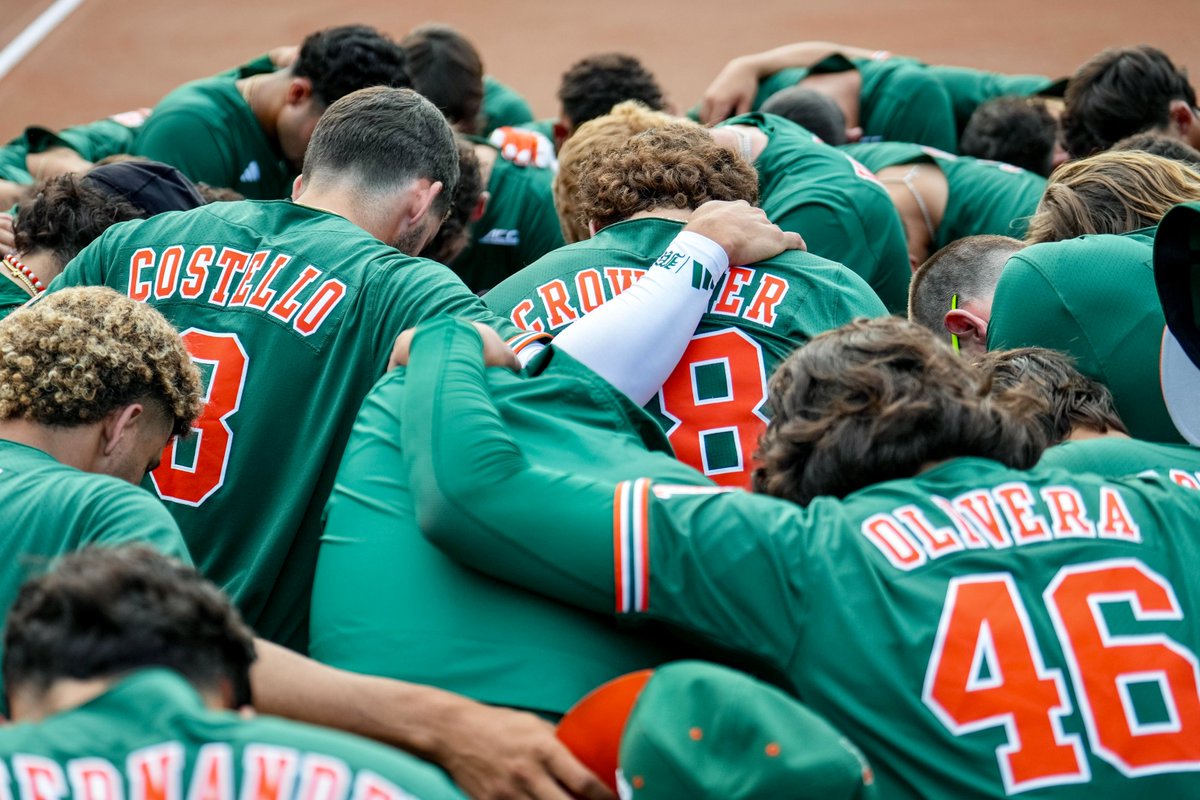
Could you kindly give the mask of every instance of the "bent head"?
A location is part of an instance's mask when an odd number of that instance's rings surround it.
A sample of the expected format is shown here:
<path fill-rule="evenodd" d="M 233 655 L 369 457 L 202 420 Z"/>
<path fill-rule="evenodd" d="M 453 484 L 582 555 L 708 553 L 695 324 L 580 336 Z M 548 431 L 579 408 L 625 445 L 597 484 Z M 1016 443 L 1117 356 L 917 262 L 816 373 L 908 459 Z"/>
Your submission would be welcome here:
<path fill-rule="evenodd" d="M 563 74 L 558 92 L 558 98 L 561 104 L 561 116 L 555 130 L 556 147 L 560 148 L 579 126 L 588 121 L 610 113 L 616 105 L 628 101 L 635 101 L 652 110 L 663 111 L 667 108 L 664 94 L 655 77 L 635 57 L 618 53 L 606 53 L 587 57 L 579 61 Z"/>
<path fill-rule="evenodd" d="M 237 707 L 251 702 L 249 669 L 256 656 L 252 634 L 226 596 L 195 571 L 144 546 L 116 548 L 91 548 L 63 557 L 49 573 L 25 582 L 8 613 L 4 643 L 3 672 L 6 693 L 15 720 L 33 720 L 64 709 L 55 706 L 56 691 L 71 683 L 115 681 L 134 670 L 158 667 L 178 672 L 215 705 Z"/>
<path fill-rule="evenodd" d="M 186 435 L 203 409 L 200 375 L 176 331 L 159 312 L 105 287 L 79 287 L 49 294 L 30 306 L 17 310 L 0 324 L 0 421 L 15 420 L 47 427 L 100 426 L 103 444 L 91 470 L 137 483 L 155 466 L 170 437 Z"/>
<path fill-rule="evenodd" d="M 774 415 L 761 440 L 753 480 L 755 491 L 806 504 L 820 495 L 842 497 L 858 489 L 887 480 L 910 477 L 940 461 L 965 455 L 989 458 L 1019 469 L 1034 465 L 1044 446 L 1044 439 L 991 402 L 976 370 L 922 327 L 894 317 L 859 320 L 814 338 L 782 363 L 770 380 L 769 399 Z"/>

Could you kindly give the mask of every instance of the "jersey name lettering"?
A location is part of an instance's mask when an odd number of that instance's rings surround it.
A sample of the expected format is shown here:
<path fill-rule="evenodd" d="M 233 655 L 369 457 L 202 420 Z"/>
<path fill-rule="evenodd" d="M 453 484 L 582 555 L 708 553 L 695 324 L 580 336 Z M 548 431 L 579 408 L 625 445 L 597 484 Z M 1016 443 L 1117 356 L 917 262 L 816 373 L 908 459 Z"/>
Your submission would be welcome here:
<path fill-rule="evenodd" d="M 235 761 L 233 747 L 224 743 L 208 743 L 189 755 L 179 742 L 169 742 L 133 752 L 121 767 L 102 757 L 75 758 L 62 764 L 36 755 L 14 754 L 8 762 L 0 758 L 0 796 L 14 800 L 58 800 L 69 796 L 74 800 L 269 800 L 347 800 L 352 794 L 365 800 L 411 800 L 411 795 L 367 769 L 355 774 L 342 759 L 322 754 L 301 753 L 288 748 L 256 744 L 247 745 L 239 759 Z M 188 787 L 181 781 L 190 761 L 195 761 Z"/>
<path fill-rule="evenodd" d="M 1141 530 L 1117 487 L 1102 486 L 1095 496 L 1085 499 L 1077 489 L 1063 486 L 1047 486 L 1037 490 L 1022 482 L 1010 482 L 988 489 L 982 488 L 966 492 L 954 498 L 931 496 L 929 504 L 923 509 L 911 504 L 898 507 L 889 513 L 874 514 L 861 524 L 861 533 L 897 570 L 910 571 L 940 557 L 967 550 L 1005 549 L 1071 538 L 1099 538 L 1141 543 Z"/>
<path fill-rule="evenodd" d="M 160 249 L 146 247 L 136 250 L 129 260 L 128 297 L 140 302 L 163 302 L 175 299 L 193 301 L 200 305 L 225 308 L 243 308 L 284 323 L 303 338 L 317 333 L 327 321 L 339 316 L 334 313 L 348 293 L 347 284 L 314 266 L 301 264 L 288 255 L 264 250 L 251 253 L 224 246 L 203 245 L 189 248 L 174 245 Z"/>
<path fill-rule="evenodd" d="M 587 268 L 571 277 L 557 278 L 537 286 L 531 295 L 514 306 L 510 313 L 511 321 L 524 330 L 555 332 L 620 294 L 645 274 L 646 269 L 618 267 Z M 790 285 L 785 279 L 752 267 L 740 266 L 730 268 L 714 290 L 708 313 L 747 321 L 768 328 L 773 327 L 778 319 L 778 308 L 790 290 Z"/>

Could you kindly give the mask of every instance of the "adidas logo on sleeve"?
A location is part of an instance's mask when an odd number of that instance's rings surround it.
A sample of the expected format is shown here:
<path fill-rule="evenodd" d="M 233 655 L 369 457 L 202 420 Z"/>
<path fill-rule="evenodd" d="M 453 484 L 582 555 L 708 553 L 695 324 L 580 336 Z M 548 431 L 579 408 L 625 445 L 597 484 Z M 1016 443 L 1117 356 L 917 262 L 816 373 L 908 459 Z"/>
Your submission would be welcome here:
<path fill-rule="evenodd" d="M 239 177 L 240 183 L 254 183 L 259 181 L 263 175 L 257 161 L 251 161 Z"/>

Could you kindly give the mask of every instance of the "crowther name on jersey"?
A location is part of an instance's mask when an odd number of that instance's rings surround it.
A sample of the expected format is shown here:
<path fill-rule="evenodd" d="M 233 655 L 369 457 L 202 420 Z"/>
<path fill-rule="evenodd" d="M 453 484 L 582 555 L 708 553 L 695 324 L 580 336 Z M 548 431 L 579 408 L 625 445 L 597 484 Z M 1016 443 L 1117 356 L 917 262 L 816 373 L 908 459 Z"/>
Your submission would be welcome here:
<path fill-rule="evenodd" d="M 573 277 L 580 305 L 578 309 L 571 304 L 571 294 L 564 279 L 558 278 L 537 286 L 535 290 L 546 311 L 546 317 L 529 317 L 536 304 L 527 297 L 515 306 L 510 315 L 513 323 L 524 330 L 553 332 L 575 321 L 618 295 L 642 277 L 647 270 L 625 267 L 585 268 Z M 788 281 L 769 273 L 763 273 L 761 281 L 751 299 L 739 294 L 744 287 L 753 283 L 758 270 L 748 266 L 731 267 L 718 284 L 707 313 L 749 320 L 772 328 L 777 318 L 777 308 L 789 290 Z"/>
<path fill-rule="evenodd" d="M 298 271 L 291 255 L 264 250 L 248 253 L 227 246 L 203 245 L 185 249 L 183 245 L 173 245 L 159 251 L 146 246 L 135 251 L 130 260 L 128 297 L 140 302 L 177 298 L 196 301 L 219 307 L 245 307 L 291 326 L 300 336 L 309 336 L 317 331 L 348 293 L 347 284 L 333 277 L 322 279 L 325 272 L 310 264 Z"/>

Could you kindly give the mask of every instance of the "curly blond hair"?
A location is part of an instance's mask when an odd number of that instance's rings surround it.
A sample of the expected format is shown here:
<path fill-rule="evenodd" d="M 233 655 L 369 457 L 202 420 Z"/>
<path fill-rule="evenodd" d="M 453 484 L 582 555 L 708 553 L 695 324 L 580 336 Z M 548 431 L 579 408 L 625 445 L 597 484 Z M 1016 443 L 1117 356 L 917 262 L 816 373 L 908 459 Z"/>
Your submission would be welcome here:
<path fill-rule="evenodd" d="M 594 222 L 598 229 L 623 220 L 637 213 L 664 208 L 693 209 L 710 200 L 744 200 L 752 204 L 758 202 L 758 180 L 756 171 L 745 160 L 715 143 L 707 131 L 696 126 L 673 123 L 637 134 L 620 147 L 610 150 L 594 151 L 580 162 L 578 167 L 579 187 L 577 211 L 582 220 Z"/>
<path fill-rule="evenodd" d="M 627 101 L 614 106 L 610 113 L 581 124 L 566 142 L 559 153 L 559 170 L 555 177 L 553 190 L 555 205 L 566 243 L 571 243 L 584 240 L 590 237 L 586 219 L 581 220 L 578 208 L 580 170 L 581 162 L 594 152 L 618 148 L 624 145 L 632 136 L 649 129 L 677 123 L 698 126 L 688 120 L 650 109 L 635 101 Z"/>
<path fill-rule="evenodd" d="M 46 425 L 73 426 L 96 422 L 114 410 L 135 402 L 156 401 L 173 420 L 173 434 L 185 435 L 202 410 L 200 375 L 173 326 L 157 311 L 105 287 L 79 287 L 50 294 L 0 321 L 0 419 L 23 419 Z"/>
<path fill-rule="evenodd" d="M 1166 211 L 1176 204 L 1200 200 L 1200 174 L 1178 162 L 1139 151 L 1110 151 L 1063 164 L 1051 174 L 1046 190 L 1028 226 L 1026 241 L 1031 244 L 1058 241 L 1088 234 L 1118 234 L 1157 225 Z"/>

